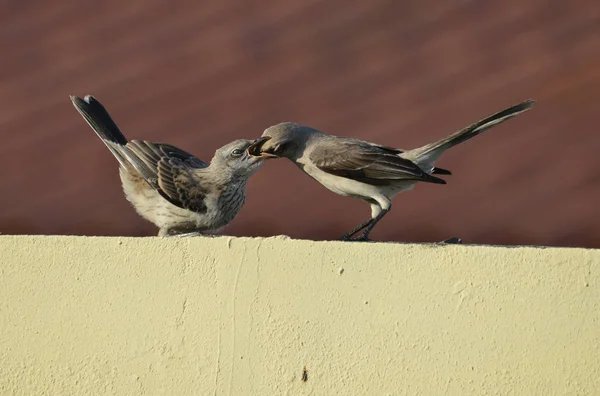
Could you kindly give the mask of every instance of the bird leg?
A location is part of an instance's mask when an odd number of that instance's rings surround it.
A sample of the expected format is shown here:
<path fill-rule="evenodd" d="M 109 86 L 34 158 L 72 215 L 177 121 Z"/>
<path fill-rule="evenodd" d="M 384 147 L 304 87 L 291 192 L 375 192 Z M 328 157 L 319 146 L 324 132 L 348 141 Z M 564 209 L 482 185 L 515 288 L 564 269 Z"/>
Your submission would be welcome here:
<path fill-rule="evenodd" d="M 350 232 L 343 235 L 340 239 L 343 241 L 349 241 L 354 239 L 350 238 L 355 234 L 371 224 L 371 223 L 374 219 L 372 218 L 362 223 Z"/>
<path fill-rule="evenodd" d="M 382 209 L 380 213 L 374 218 L 371 221 L 366 227 L 362 234 L 358 237 L 352 239 L 352 241 L 369 241 L 370 239 L 368 238 L 370 233 L 374 227 L 384 216 L 389 210 L 390 209 Z"/>

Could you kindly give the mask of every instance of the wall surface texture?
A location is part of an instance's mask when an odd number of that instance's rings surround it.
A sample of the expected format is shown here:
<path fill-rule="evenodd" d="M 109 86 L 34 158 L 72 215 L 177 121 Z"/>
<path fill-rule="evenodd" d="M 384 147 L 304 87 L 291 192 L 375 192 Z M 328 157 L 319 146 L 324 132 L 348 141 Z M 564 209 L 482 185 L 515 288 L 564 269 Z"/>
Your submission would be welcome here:
<path fill-rule="evenodd" d="M 297 241 L 282 237 L 258 239 L 224 237 L 175 239 L 141 238 L 34 237 L 1 236 L 0 241 L 0 395 L 494 395 L 599 395 L 600 387 L 600 251 L 579 249 L 379 244 Z"/>

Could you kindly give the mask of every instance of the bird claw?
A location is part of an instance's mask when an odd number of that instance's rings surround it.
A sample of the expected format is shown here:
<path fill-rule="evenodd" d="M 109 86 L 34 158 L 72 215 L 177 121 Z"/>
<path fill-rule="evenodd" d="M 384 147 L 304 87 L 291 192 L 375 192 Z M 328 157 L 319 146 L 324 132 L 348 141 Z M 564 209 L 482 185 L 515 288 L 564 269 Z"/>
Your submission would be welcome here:
<path fill-rule="evenodd" d="M 462 244 L 462 239 L 461 239 L 457 237 L 452 237 L 440 242 L 437 243 L 444 244 Z"/>
<path fill-rule="evenodd" d="M 344 234 L 340 239 L 341 241 L 352 242 L 368 242 L 373 241 L 366 236 L 362 235 L 355 237 L 354 238 L 350 235 Z"/>
<path fill-rule="evenodd" d="M 190 237 L 194 237 L 203 236 L 203 234 L 195 231 L 196 232 L 191 232 L 175 234 L 171 235 L 171 237 L 182 238 Z"/>

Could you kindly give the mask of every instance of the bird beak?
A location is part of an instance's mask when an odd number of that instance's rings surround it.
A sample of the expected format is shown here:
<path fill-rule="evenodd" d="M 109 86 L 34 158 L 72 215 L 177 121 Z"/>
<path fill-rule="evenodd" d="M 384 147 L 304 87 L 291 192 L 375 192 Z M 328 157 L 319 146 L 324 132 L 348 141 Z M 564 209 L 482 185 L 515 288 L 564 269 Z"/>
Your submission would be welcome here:
<path fill-rule="evenodd" d="M 262 159 L 278 158 L 278 156 L 265 152 L 261 152 L 261 149 L 265 142 L 271 139 L 271 137 L 266 136 L 256 139 L 248 148 L 248 154 L 254 157 L 258 157 Z"/>

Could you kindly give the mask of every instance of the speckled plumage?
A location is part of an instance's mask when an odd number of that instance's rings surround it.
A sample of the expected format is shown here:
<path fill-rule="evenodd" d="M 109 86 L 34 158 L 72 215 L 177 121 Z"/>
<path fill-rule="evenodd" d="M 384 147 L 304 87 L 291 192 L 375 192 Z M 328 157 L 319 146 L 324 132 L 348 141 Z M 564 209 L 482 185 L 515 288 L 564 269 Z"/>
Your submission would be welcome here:
<path fill-rule="evenodd" d="M 190 154 L 171 145 L 137 140 L 127 141 L 106 110 L 93 96 L 87 96 L 83 99 L 72 95 L 71 100 L 78 111 L 102 140 L 120 163 L 119 171 L 124 193 L 127 199 L 141 216 L 159 227 L 159 236 L 198 234 L 205 232 L 217 232 L 231 222 L 243 207 L 246 197 L 245 188 L 249 178 L 262 166 L 263 158 L 251 155 L 248 149 L 257 142 L 240 139 L 226 145 L 217 150 L 209 165 Z"/>

